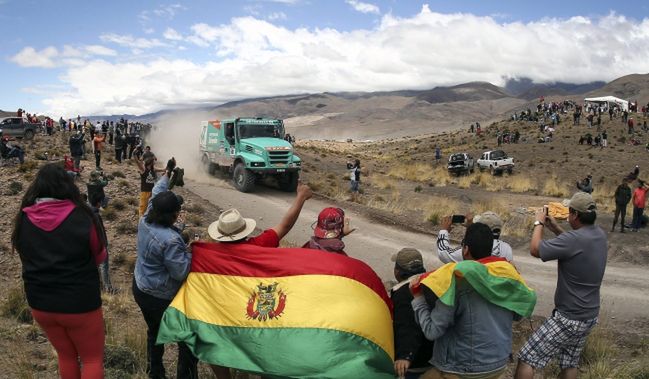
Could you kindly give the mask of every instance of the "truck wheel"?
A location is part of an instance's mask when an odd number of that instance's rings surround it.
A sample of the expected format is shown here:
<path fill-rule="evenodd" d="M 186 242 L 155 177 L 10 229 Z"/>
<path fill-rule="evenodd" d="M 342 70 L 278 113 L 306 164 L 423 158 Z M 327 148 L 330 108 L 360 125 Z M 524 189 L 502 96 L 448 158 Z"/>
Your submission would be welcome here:
<path fill-rule="evenodd" d="M 295 192 L 297 188 L 299 176 L 298 172 L 290 172 L 285 174 L 278 178 L 278 183 L 279 187 L 282 191 L 289 192 Z"/>
<path fill-rule="evenodd" d="M 24 138 L 27 140 L 32 140 L 34 137 L 34 132 L 31 130 L 26 130 L 24 134 Z"/>
<path fill-rule="evenodd" d="M 507 172 L 510 176 L 513 172 L 513 169 L 508 169 Z"/>
<path fill-rule="evenodd" d="M 250 192 L 254 188 L 255 182 L 255 177 L 253 173 L 246 169 L 244 163 L 238 163 L 235 168 L 233 174 L 233 181 L 234 185 L 239 191 L 244 192 Z"/>
<path fill-rule="evenodd" d="M 470 170 L 469 171 L 470 174 L 473 174 L 475 170 L 475 166 L 471 166 Z"/>
<path fill-rule="evenodd" d="M 491 167 L 490 168 L 490 173 L 493 177 L 494 176 L 496 175 L 496 171 L 493 166 Z"/>

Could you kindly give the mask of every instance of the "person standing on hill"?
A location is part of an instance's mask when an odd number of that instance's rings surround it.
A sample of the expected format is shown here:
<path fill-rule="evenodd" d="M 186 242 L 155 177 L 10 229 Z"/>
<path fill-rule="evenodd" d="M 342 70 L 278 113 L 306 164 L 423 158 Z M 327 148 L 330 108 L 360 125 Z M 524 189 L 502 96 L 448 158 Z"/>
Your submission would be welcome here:
<path fill-rule="evenodd" d="M 75 134 L 71 135 L 69 139 L 69 147 L 70 153 L 74 162 L 74 167 L 77 172 L 80 170 L 80 161 L 83 154 L 84 135 L 82 131 L 78 130 Z"/>
<path fill-rule="evenodd" d="M 140 173 L 141 185 L 139 208 L 139 215 L 142 216 L 146 210 L 148 204 L 151 197 L 153 188 L 157 179 L 157 173 L 162 173 L 166 171 L 163 169 L 155 169 L 154 165 L 155 163 L 154 159 L 149 158 L 143 161 L 137 160 L 136 161 L 137 166 Z"/>
<path fill-rule="evenodd" d="M 561 370 L 560 378 L 573 379 L 577 378 L 580 357 L 587 338 L 593 327 L 597 324 L 600 305 L 600 289 L 606 266 L 608 248 L 606 233 L 595 224 L 597 216 L 595 203 L 590 193 L 578 192 L 570 199 L 568 221 L 573 230 L 565 231 L 558 225 L 553 217 L 546 215 L 542 209 L 537 212 L 530 247 L 530 255 L 545 261 L 558 260 L 558 278 L 554 301 L 555 308 L 551 316 L 530 337 L 519 353 L 515 379 L 533 379 L 535 370 L 544 368 L 554 356 L 558 356 Z M 558 236 L 549 240 L 543 240 L 543 231 L 546 227 Z"/>
<path fill-rule="evenodd" d="M 93 148 L 95 157 L 96 169 L 101 171 L 101 152 L 103 148 L 106 139 L 105 135 L 101 132 L 97 132 L 99 133 L 95 133 L 95 135 L 93 139 Z"/>
<path fill-rule="evenodd" d="M 104 378 L 103 357 L 105 339 L 99 276 L 97 266 L 106 260 L 106 243 L 102 229 L 93 212 L 81 197 L 80 191 L 60 164 L 51 163 L 42 166 L 23 197 L 19 210 L 15 218 L 11 241 L 13 248 L 18 252 L 22 265 L 22 275 L 26 297 L 34 319 L 43 330 L 57 353 L 60 378 Z"/>
<path fill-rule="evenodd" d="M 122 162 L 123 150 L 126 149 L 126 138 L 119 130 L 115 130 L 115 134 L 115 159 L 120 163 Z"/>
<path fill-rule="evenodd" d="M 616 206 L 613 223 L 611 230 L 613 233 L 619 216 L 621 216 L 620 231 L 621 233 L 625 233 L 624 232 L 626 209 L 628 204 L 632 197 L 631 190 L 628 184 L 629 180 L 628 178 L 624 178 L 621 184 L 616 189 L 614 197 Z"/>
<path fill-rule="evenodd" d="M 633 208 L 632 231 L 637 232 L 641 225 L 644 210 L 646 201 L 646 194 L 649 187 L 644 181 L 638 179 L 638 187 L 634 191 L 632 196 Z"/>
<path fill-rule="evenodd" d="M 351 201 L 357 202 L 358 196 L 360 189 L 361 167 L 360 160 L 356 159 L 353 163 L 349 161 L 347 163 L 347 168 L 350 174 L 350 179 Z"/>
<path fill-rule="evenodd" d="M 441 160 L 441 149 L 436 144 L 435 149 L 435 156 L 436 164 L 439 164 Z"/>

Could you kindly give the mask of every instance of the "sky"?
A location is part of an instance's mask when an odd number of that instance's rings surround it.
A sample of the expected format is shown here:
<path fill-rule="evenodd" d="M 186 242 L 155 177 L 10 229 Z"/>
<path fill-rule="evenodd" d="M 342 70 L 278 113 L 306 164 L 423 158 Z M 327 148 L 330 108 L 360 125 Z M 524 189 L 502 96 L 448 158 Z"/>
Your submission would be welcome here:
<path fill-rule="evenodd" d="M 436 0 L 192 0 L 188 1 L 0 0 L 0 110 L 24 109 L 53 116 L 128 114 L 139 115 L 171 108 L 217 104 L 248 98 L 304 93 L 425 89 L 482 80 L 501 86 L 510 78 L 529 78 L 540 83 L 556 82 L 585 83 L 598 80 L 609 81 L 630 73 L 649 73 L 649 2 L 632 0 L 622 2 L 592 1 Z"/>

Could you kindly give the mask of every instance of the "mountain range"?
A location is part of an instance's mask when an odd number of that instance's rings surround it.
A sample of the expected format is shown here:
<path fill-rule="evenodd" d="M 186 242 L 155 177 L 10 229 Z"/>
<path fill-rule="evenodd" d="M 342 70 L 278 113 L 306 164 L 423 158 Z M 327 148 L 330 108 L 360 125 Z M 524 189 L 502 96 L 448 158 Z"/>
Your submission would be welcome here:
<path fill-rule="evenodd" d="M 130 115 L 90 116 L 91 120 L 117 120 L 122 117 L 129 120 L 161 124 L 181 122 L 186 125 L 198 125 L 199 120 L 249 116 L 283 118 L 288 132 L 301 139 L 354 139 L 369 140 L 421 135 L 459 128 L 464 128 L 475 122 L 485 125 L 492 121 L 501 119 L 512 112 L 533 106 L 542 95 L 550 102 L 569 98 L 580 102 L 584 97 L 611 95 L 645 104 L 649 101 L 649 74 L 631 74 L 607 83 L 601 81 L 582 84 L 574 84 L 561 82 L 540 84 L 526 78 L 508 79 L 503 87 L 484 82 L 473 82 L 447 87 L 437 87 L 427 90 L 406 90 L 383 92 L 349 92 L 290 95 L 240 100 L 218 105 L 196 108 L 170 109 L 139 116 Z"/>

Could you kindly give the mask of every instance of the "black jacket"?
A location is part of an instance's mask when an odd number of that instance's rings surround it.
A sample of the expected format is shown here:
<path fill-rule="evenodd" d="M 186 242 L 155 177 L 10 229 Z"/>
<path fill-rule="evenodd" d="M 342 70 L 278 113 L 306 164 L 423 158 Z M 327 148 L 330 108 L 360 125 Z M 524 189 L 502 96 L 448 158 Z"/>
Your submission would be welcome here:
<path fill-rule="evenodd" d="M 79 156 L 83 155 L 83 151 L 84 135 L 82 134 L 75 134 L 77 135 L 72 135 L 69 140 L 69 143 L 70 153 L 73 157 L 75 156 Z"/>
<path fill-rule="evenodd" d="M 625 184 L 620 184 L 617 188 L 615 192 L 615 201 L 617 205 L 622 205 L 624 206 L 628 204 L 632 197 L 631 190 L 629 186 Z"/>
<path fill-rule="evenodd" d="M 396 285 L 390 292 L 394 307 L 394 313 L 393 324 L 395 348 L 395 360 L 404 359 L 411 361 L 410 369 L 425 367 L 430 367 L 428 361 L 432 358 L 433 342 L 426 339 L 418 323 L 416 322 L 414 313 L 411 303 L 413 297 L 409 289 L 408 282 L 400 286 Z"/>

